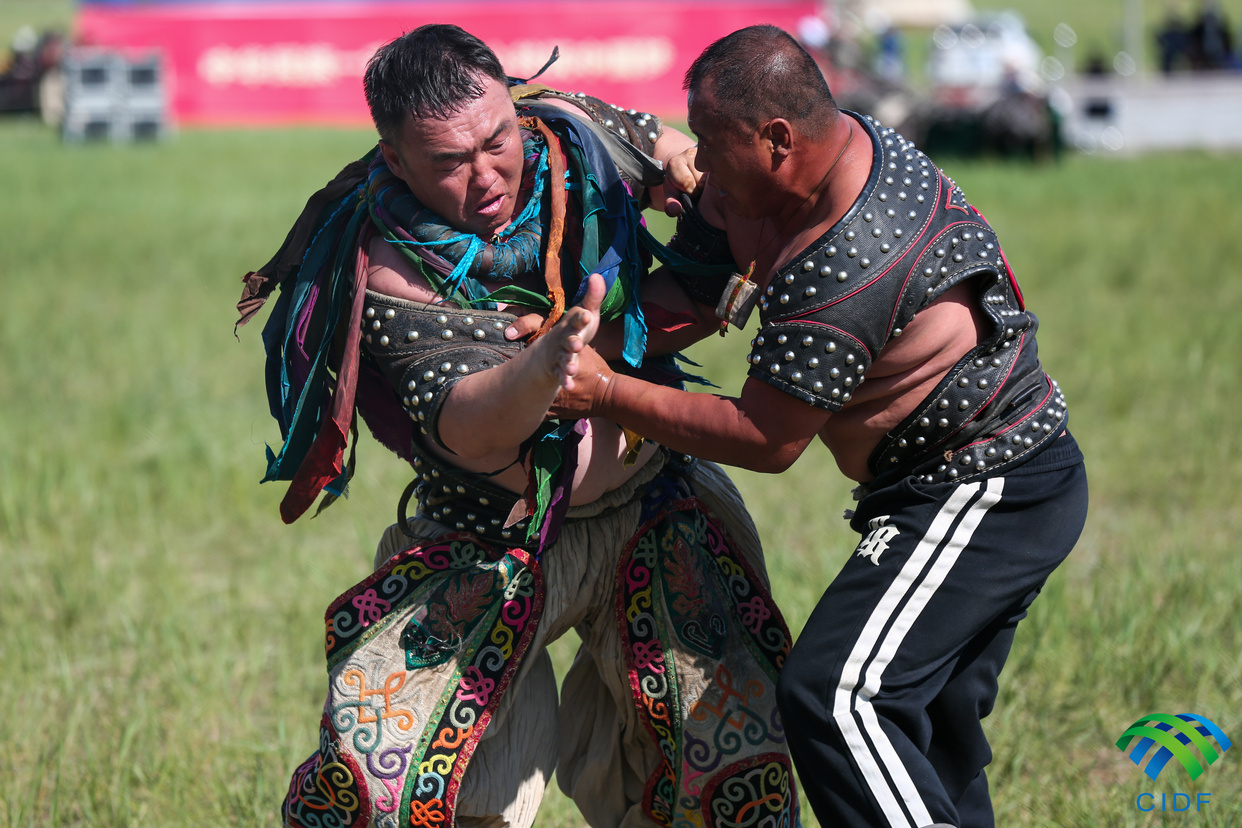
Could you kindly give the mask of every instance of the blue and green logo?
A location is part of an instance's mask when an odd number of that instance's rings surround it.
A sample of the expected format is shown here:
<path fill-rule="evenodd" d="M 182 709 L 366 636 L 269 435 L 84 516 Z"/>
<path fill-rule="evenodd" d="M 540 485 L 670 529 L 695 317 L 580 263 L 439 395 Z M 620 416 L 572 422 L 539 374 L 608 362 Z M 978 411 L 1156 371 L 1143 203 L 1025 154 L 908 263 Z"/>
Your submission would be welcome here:
<path fill-rule="evenodd" d="M 1192 714 L 1169 715 L 1156 713 L 1141 717 L 1125 730 L 1116 743 L 1118 748 L 1128 752 L 1128 757 L 1154 781 L 1171 758 L 1176 758 L 1194 781 L 1231 746 L 1231 742 L 1218 726 L 1204 717 Z M 1159 746 L 1151 755 L 1144 768 L 1143 763 L 1153 745 Z M 1198 750 L 1199 756 L 1191 749 L 1191 745 Z M 1215 747 L 1208 737 L 1212 737 L 1216 743 Z"/>

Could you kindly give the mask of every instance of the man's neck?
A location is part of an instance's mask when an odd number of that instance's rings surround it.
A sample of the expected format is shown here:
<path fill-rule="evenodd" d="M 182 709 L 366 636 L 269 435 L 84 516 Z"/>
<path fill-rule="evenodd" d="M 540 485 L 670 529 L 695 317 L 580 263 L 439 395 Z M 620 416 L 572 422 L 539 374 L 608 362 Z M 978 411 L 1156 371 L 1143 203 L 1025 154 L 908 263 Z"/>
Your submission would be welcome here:
<path fill-rule="evenodd" d="M 793 190 L 788 197 L 788 207 L 768 220 L 769 226 L 777 228 L 771 245 L 775 252 L 788 247 L 789 243 L 810 232 L 832 224 L 850 208 L 859 192 L 853 181 L 841 175 L 842 170 L 863 143 L 854 139 L 865 131 L 847 115 L 841 113 L 825 136 L 807 145 L 798 168 L 790 171 L 790 180 L 796 182 L 816 182 L 811 186 Z M 774 273 L 788 256 L 778 253 L 767 274 Z M 806 245 L 798 243 L 798 249 Z"/>
<path fill-rule="evenodd" d="M 818 215 L 822 215 L 824 205 L 839 193 L 840 188 L 833 185 L 839 180 L 838 172 L 854 142 L 855 134 L 862 129 L 847 115 L 839 113 L 833 124 L 822 138 L 812 141 L 806 139 L 807 147 L 793 173 L 793 181 L 803 183 L 803 189 L 792 192 L 790 198 L 792 208 L 773 218 L 778 227 L 785 222 L 789 222 L 791 229 L 807 226 L 808 221 L 799 221 L 798 214 L 809 220 Z M 804 182 L 816 182 L 808 186 Z"/>

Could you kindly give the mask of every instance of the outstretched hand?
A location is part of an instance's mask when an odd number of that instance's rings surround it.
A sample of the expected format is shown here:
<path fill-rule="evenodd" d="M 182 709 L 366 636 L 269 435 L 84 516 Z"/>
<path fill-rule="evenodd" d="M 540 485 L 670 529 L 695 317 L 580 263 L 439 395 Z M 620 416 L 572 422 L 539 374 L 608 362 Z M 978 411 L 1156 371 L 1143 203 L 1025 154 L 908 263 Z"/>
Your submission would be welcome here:
<path fill-rule="evenodd" d="M 593 273 L 588 280 L 587 291 L 581 304 L 568 309 L 559 321 L 547 334 L 550 344 L 559 348 L 560 354 L 557 363 L 559 371 L 559 382 L 564 390 L 573 390 L 577 384 L 575 378 L 580 372 L 579 355 L 595 336 L 599 329 L 601 306 L 606 293 L 603 277 Z"/>

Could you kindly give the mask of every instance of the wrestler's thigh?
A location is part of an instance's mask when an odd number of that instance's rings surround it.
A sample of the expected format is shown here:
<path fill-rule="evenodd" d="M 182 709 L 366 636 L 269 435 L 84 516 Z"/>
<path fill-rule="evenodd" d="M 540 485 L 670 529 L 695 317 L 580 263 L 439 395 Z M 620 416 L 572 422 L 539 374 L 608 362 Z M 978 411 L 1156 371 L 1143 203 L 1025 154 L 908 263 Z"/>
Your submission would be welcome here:
<path fill-rule="evenodd" d="M 1069 551 L 1078 533 L 1062 530 L 1062 512 L 1075 498 L 1073 480 L 1013 475 L 957 484 L 922 484 L 908 479 L 867 497 L 860 505 L 853 524 L 862 536 L 809 618 L 786 665 L 783 684 L 804 670 L 821 680 L 821 692 L 830 692 L 822 678 L 867 670 L 875 673 L 877 656 L 883 661 L 885 683 L 892 686 L 914 685 L 951 666 L 965 646 L 1040 587 Z"/>
<path fill-rule="evenodd" d="M 465 772 L 457 809 L 457 824 L 465 828 L 489 828 L 493 826 L 524 828 L 534 825 L 537 810 L 556 766 L 557 722 L 557 692 L 555 675 L 546 649 L 529 655 L 529 668 L 523 670 L 519 681 L 509 689 L 496 719 L 490 724 Z"/>

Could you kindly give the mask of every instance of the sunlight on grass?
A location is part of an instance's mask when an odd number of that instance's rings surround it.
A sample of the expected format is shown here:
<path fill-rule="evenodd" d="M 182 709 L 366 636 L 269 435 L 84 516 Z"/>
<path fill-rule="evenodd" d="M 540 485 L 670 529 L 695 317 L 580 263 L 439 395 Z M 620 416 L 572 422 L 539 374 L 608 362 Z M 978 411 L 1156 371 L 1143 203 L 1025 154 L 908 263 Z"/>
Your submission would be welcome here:
<path fill-rule="evenodd" d="M 260 486 L 264 443 L 279 439 L 264 402 L 259 324 L 232 333 L 241 274 L 267 261 L 310 192 L 371 144 L 368 131 L 189 132 L 156 146 L 66 148 L 33 120 L 0 127 L 0 285 L 0 434 L 0 550 L 7 576 L 0 585 L 0 655 L 9 673 L 0 688 L 0 825 L 271 825 L 290 771 L 314 746 L 323 690 L 322 609 L 364 573 L 409 472 L 367 437 L 350 497 L 315 519 L 280 525 L 278 486 Z M 1021 626 L 990 727 L 996 756 L 991 775 L 1000 824 L 1008 826 L 1153 825 L 1133 807 L 1136 793 L 1153 787 L 1111 744 L 1135 716 L 1158 709 L 1203 713 L 1233 734 L 1242 700 L 1242 559 L 1237 555 L 1241 393 L 1237 381 L 1242 245 L 1231 208 L 1242 185 L 1242 158 L 1187 154 L 1114 161 L 1068 158 L 1056 167 L 954 162 L 949 170 L 995 225 L 1041 323 L 1042 357 L 1070 398 L 1071 426 L 1088 457 L 1093 503 L 1085 536 Z M 851 490 L 817 444 L 783 477 L 735 474 L 765 541 L 775 595 L 796 632 L 855 543 L 841 517 Z M 726 394 L 741 387 L 749 335 L 736 332 L 690 351 Z M 1213 795 L 1205 826 L 1242 817 L 1242 775 L 1215 768 L 1200 780 Z M 553 789 L 540 826 L 581 826 L 573 806 Z M 563 671 L 577 643 L 567 638 L 553 651 Z"/>

